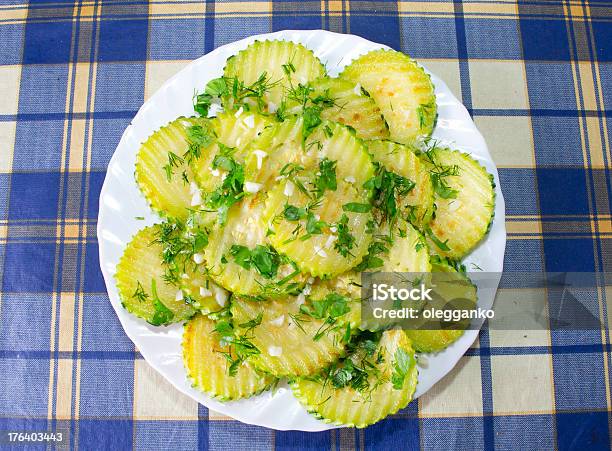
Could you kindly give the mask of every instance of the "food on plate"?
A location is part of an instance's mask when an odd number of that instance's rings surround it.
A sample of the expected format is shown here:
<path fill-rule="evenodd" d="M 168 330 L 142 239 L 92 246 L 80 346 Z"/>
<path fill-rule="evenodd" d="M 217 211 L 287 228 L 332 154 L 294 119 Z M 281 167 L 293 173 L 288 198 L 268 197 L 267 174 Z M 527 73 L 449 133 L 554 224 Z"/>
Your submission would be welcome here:
<path fill-rule="evenodd" d="M 411 57 L 392 50 L 376 50 L 356 58 L 336 77 L 328 76 L 324 65 L 310 49 L 289 41 L 257 41 L 228 59 L 222 77 L 203 81 L 204 90 L 194 96 L 194 117 L 180 117 L 154 131 L 137 152 L 135 177 L 144 197 L 161 219 L 159 223 L 139 231 L 125 249 L 115 276 L 124 308 L 156 327 L 184 321 L 183 358 L 187 374 L 195 387 L 224 402 L 249 397 L 274 387 L 282 378 L 288 380 L 295 395 L 310 413 L 327 422 L 364 428 L 407 406 L 414 394 L 418 377 L 415 353 L 441 352 L 460 337 L 463 330 L 376 330 L 361 320 L 361 273 L 378 272 L 456 274 L 461 283 L 443 285 L 451 297 L 461 296 L 476 305 L 476 290 L 459 262 L 484 238 L 492 220 L 495 198 L 492 177 L 469 155 L 440 145 L 431 137 L 437 114 L 434 87 L 428 74 Z"/>

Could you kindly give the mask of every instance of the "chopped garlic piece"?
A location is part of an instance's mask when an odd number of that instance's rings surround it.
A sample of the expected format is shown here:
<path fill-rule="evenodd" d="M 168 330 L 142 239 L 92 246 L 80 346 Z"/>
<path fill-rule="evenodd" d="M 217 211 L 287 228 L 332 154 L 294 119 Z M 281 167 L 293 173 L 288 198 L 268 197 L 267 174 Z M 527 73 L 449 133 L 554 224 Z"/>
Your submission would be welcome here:
<path fill-rule="evenodd" d="M 255 125 L 255 119 L 253 115 L 250 115 L 243 119 L 244 124 L 250 129 L 253 129 Z"/>
<path fill-rule="evenodd" d="M 220 175 L 220 171 L 217 169 L 213 169 L 212 168 L 211 173 L 214 177 L 219 177 Z"/>
<path fill-rule="evenodd" d="M 337 237 L 332 235 L 330 235 L 327 240 L 324 246 L 324 247 L 329 249 L 333 243 L 337 240 Z"/>
<path fill-rule="evenodd" d="M 268 102 L 268 112 L 270 113 L 274 113 L 278 110 L 278 106 L 274 103 L 272 102 Z"/>
<path fill-rule="evenodd" d="M 282 355 L 282 348 L 278 346 L 269 346 L 267 351 L 270 356 L 277 357 L 281 355 Z"/>
<path fill-rule="evenodd" d="M 196 253 L 193 255 L 193 259 L 196 264 L 200 264 L 204 262 L 204 255 L 200 253 Z"/>
<path fill-rule="evenodd" d="M 331 228 L 330 226 L 330 230 L 332 233 L 336 233 L 337 231 L 337 227 L 333 226 Z"/>
<path fill-rule="evenodd" d="M 361 96 L 362 94 L 361 87 L 360 83 L 357 83 L 353 91 L 354 91 L 355 95 Z"/>
<path fill-rule="evenodd" d="M 248 181 L 244 183 L 244 190 L 247 192 L 252 193 L 256 193 L 261 189 L 263 185 L 259 183 L 251 182 Z"/>
<path fill-rule="evenodd" d="M 315 248 L 314 249 L 316 254 L 324 258 L 328 257 L 328 254 L 319 246 L 315 246 Z"/>
<path fill-rule="evenodd" d="M 214 286 L 215 292 L 215 299 L 217 303 L 220 307 L 225 307 L 227 301 L 229 297 L 229 293 L 224 288 L 217 286 L 215 288 Z"/>
<path fill-rule="evenodd" d="M 209 297 L 213 295 L 212 291 L 204 287 L 200 287 L 199 292 L 201 297 Z"/>
<path fill-rule="evenodd" d="M 306 293 L 302 292 L 297 297 L 296 301 L 298 305 L 299 306 L 305 303 L 305 294 Z"/>
<path fill-rule="evenodd" d="M 309 295 L 310 294 L 312 290 L 312 286 L 310 284 L 306 284 L 303 289 L 302 294 L 307 295 Z"/>
<path fill-rule="evenodd" d="M 200 191 L 198 189 L 196 192 L 192 194 L 191 205 L 192 206 L 197 206 L 202 204 L 202 196 Z"/>
<path fill-rule="evenodd" d="M 257 160 L 257 168 L 258 170 L 261 169 L 263 161 L 263 160 L 268 154 L 262 150 L 254 150 L 253 153 L 256 156 Z"/>
<path fill-rule="evenodd" d="M 178 290 L 176 293 L 175 298 L 176 301 L 182 301 L 184 298 L 182 290 Z"/>
<path fill-rule="evenodd" d="M 283 325 L 285 320 L 285 316 L 283 315 L 282 315 L 270 321 L 270 324 L 279 327 Z"/>
<path fill-rule="evenodd" d="M 344 179 L 347 183 L 352 183 L 353 185 L 356 181 L 355 177 L 351 176 L 349 176 Z"/>
<path fill-rule="evenodd" d="M 288 180 L 285 186 L 284 191 L 284 195 L 288 197 L 292 196 L 294 192 L 295 185 L 289 180 Z"/>
<path fill-rule="evenodd" d="M 236 113 L 234 115 L 237 119 L 243 112 L 244 111 L 242 106 L 236 111 Z"/>

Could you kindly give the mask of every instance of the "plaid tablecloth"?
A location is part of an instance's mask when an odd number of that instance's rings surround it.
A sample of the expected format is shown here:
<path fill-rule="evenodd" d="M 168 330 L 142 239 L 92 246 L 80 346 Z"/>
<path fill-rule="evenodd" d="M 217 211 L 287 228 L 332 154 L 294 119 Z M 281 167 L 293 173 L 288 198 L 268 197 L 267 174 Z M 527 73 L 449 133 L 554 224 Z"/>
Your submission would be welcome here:
<path fill-rule="evenodd" d="M 507 204 L 508 242 L 504 267 L 511 271 L 612 271 L 611 179 L 612 103 L 612 2 L 591 0 L 401 1 L 318 0 L 314 1 L 83 1 L 41 0 L 28 3 L 0 0 L 0 431 L 68 430 L 66 446 L 83 449 L 287 449 L 292 448 L 325 449 L 610 449 L 610 330 L 578 333 L 482 331 L 478 342 L 443 381 L 404 411 L 364 430 L 343 429 L 321 433 L 281 432 L 245 425 L 212 412 L 177 392 L 147 365 L 124 333 L 108 301 L 99 267 L 95 232 L 99 193 L 109 160 L 122 133 L 139 107 L 163 82 L 191 60 L 223 44 L 254 34 L 290 28 L 320 28 L 356 34 L 407 52 L 443 78 L 468 109 L 487 140 L 498 167 Z M 512 302 L 525 293 L 507 286 L 499 292 L 498 302 Z M 610 320 L 605 295 L 600 293 L 601 313 Z"/>

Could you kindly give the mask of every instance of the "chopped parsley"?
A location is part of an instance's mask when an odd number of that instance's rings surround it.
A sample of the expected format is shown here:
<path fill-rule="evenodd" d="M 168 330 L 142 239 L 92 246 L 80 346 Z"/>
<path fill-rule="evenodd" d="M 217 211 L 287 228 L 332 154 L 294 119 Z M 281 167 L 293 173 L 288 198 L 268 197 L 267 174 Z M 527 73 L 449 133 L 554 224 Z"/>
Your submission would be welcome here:
<path fill-rule="evenodd" d="M 429 226 L 428 226 L 424 229 L 425 231 L 429 237 L 440 250 L 444 251 L 448 251 L 451 249 L 448 245 L 448 239 L 443 242 L 438 238 L 435 236 L 433 232 Z"/>
<path fill-rule="evenodd" d="M 391 381 L 394 389 L 399 390 L 403 388 L 406 378 L 416 362 L 413 356 L 405 351 L 403 348 L 399 347 L 395 353 L 393 365 L 393 371 Z"/>
<path fill-rule="evenodd" d="M 356 241 L 355 237 L 351 233 L 348 224 L 349 219 L 347 215 L 343 214 L 340 220 L 336 225 L 337 231 L 337 239 L 334 244 L 334 248 L 338 253 L 344 257 L 352 256 L 351 251 L 355 245 Z"/>
<path fill-rule="evenodd" d="M 336 191 L 337 187 L 336 170 L 337 162 L 324 157 L 319 163 L 319 170 L 314 182 L 316 195 L 320 196 L 324 194 L 325 190 Z"/>
<path fill-rule="evenodd" d="M 151 291 L 152 295 L 153 305 L 155 312 L 150 322 L 151 324 L 156 326 L 165 325 L 169 324 L 174 318 L 174 313 L 164 305 L 157 294 L 156 283 L 155 279 L 151 279 Z"/>
<path fill-rule="evenodd" d="M 213 169 L 221 168 L 228 171 L 220 187 L 207 195 L 206 204 L 209 208 L 217 210 L 220 224 L 223 225 L 227 222 L 227 215 L 230 207 L 240 200 L 244 195 L 244 184 L 245 178 L 243 165 L 238 163 L 232 156 L 230 148 L 222 148 L 221 153 L 214 157 L 212 165 Z"/>
<path fill-rule="evenodd" d="M 247 270 L 255 269 L 261 275 L 266 279 L 270 279 L 276 277 L 278 269 L 282 262 L 281 256 L 277 253 L 275 249 L 270 246 L 266 246 L 258 245 L 252 250 L 245 246 L 233 244 L 230 249 L 230 254 L 234 259 L 235 263 Z"/>
<path fill-rule="evenodd" d="M 347 212 L 362 213 L 367 213 L 371 211 L 372 207 L 370 204 L 353 202 L 342 205 L 343 210 Z"/>
<path fill-rule="evenodd" d="M 221 313 L 220 318 L 216 321 L 215 330 L 219 337 L 219 344 L 222 346 L 228 346 L 229 350 L 221 353 L 227 360 L 229 364 L 228 370 L 229 376 L 235 376 L 240 365 L 251 356 L 260 354 L 260 350 L 251 342 L 252 337 L 251 333 L 254 328 L 261 324 L 263 316 L 261 313 L 255 318 L 238 326 L 247 329 L 239 333 L 235 329 L 227 310 Z"/>

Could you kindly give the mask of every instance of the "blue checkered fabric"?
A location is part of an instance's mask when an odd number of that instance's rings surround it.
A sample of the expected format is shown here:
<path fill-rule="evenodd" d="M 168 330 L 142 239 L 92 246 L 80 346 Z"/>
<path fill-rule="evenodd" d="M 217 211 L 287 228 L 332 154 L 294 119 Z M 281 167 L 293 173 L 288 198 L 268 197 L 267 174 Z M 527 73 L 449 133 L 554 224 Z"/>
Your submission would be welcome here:
<path fill-rule="evenodd" d="M 487 140 L 498 167 L 507 205 L 508 242 L 504 266 L 511 271 L 612 271 L 612 155 L 612 2 L 603 0 L 549 0 L 283 1 L 130 1 L 0 0 L 0 431 L 66 430 L 68 447 L 83 449 L 417 449 L 610 449 L 611 372 L 610 330 L 574 333 L 484 331 L 453 372 L 427 394 L 396 415 L 364 430 L 342 429 L 320 433 L 278 432 L 242 424 L 210 411 L 178 393 L 149 368 L 122 329 L 109 303 L 99 267 L 95 232 L 99 194 L 109 160 L 124 129 L 149 95 L 187 62 L 219 46 L 250 35 L 284 29 L 322 29 L 355 34 L 409 53 L 443 78 L 468 109 Z M 500 299 L 511 301 L 524 293 L 507 282 L 500 291 Z M 610 319 L 605 291 L 594 297 L 606 325 Z"/>

